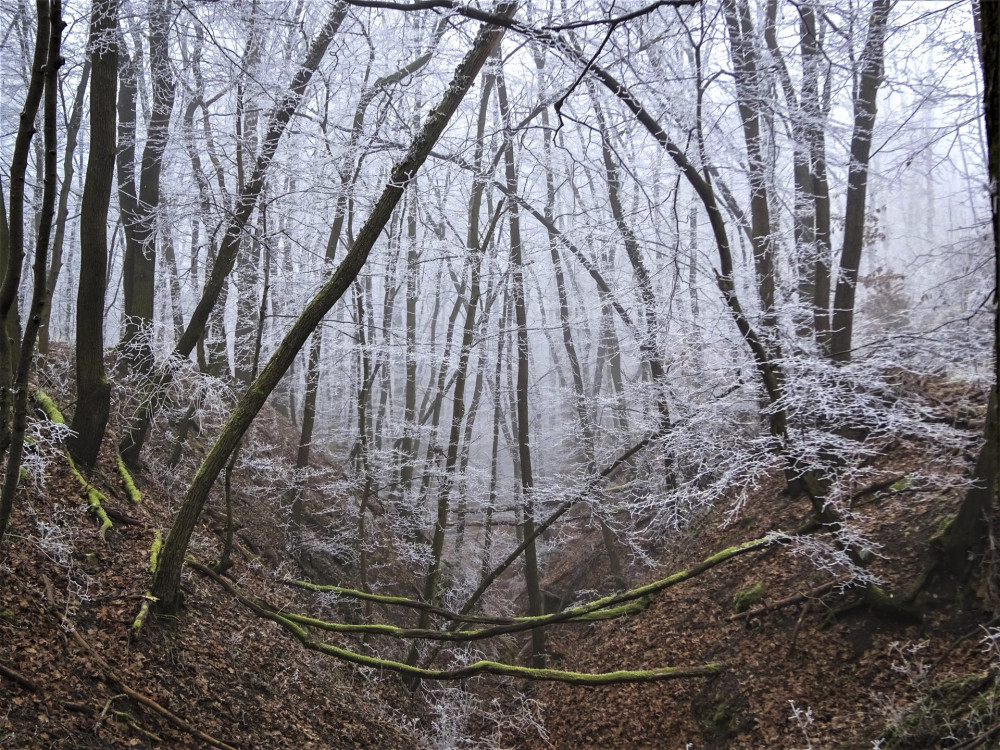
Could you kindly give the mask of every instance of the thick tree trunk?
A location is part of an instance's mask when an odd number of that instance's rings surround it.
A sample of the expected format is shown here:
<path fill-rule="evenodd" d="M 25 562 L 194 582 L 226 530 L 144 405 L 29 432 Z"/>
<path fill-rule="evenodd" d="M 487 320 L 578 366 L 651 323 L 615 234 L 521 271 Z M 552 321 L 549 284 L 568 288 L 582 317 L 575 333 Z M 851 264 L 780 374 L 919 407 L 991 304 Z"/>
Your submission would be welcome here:
<path fill-rule="evenodd" d="M 77 305 L 77 405 L 71 427 L 75 434 L 68 443 L 73 459 L 86 467 L 96 463 L 108 418 L 110 406 L 110 387 L 104 369 L 104 306 L 108 257 L 107 223 L 118 142 L 115 131 L 115 112 L 119 62 L 117 45 L 103 41 L 95 46 L 90 94 L 90 142 L 80 220 L 81 260 Z M 91 40 L 115 38 L 118 22 L 118 0 L 100 0 L 93 3 L 90 32 Z"/>

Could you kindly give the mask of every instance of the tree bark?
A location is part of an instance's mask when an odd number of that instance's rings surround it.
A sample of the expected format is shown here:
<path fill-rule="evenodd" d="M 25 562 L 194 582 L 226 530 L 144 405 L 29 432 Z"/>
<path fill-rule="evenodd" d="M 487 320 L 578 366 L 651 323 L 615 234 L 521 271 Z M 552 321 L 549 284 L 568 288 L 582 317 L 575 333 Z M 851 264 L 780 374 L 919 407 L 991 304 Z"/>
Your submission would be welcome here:
<path fill-rule="evenodd" d="M 393 169 L 388 183 L 356 239 L 352 249 L 333 276 L 310 301 L 292 326 L 263 370 L 240 400 L 194 477 L 162 550 L 159 567 L 153 582 L 152 593 L 158 598 L 157 609 L 162 613 L 175 612 L 178 606 L 181 569 L 190 538 L 211 488 L 229 456 L 311 333 L 321 322 L 326 313 L 343 295 L 363 267 L 371 250 L 409 183 L 414 177 L 465 96 L 477 74 L 502 37 L 503 29 L 486 25 L 479 33 L 471 49 L 457 69 L 451 83 L 437 107 L 432 111 L 404 157 Z M 512 4 L 499 4 L 496 9 L 503 17 L 512 14 L 516 7 Z"/>
<path fill-rule="evenodd" d="M 71 427 L 75 434 L 67 445 L 75 461 L 85 466 L 95 466 L 108 419 L 110 406 L 110 386 L 104 370 L 104 307 L 108 258 L 107 223 L 118 142 L 115 131 L 115 110 L 119 67 L 117 37 L 119 0 L 95 0 L 92 9 L 90 37 L 94 49 L 90 103 L 90 142 L 80 221 L 81 261 L 77 303 L 77 405 Z"/>
<path fill-rule="evenodd" d="M 48 291 L 46 281 L 49 244 L 55 210 L 57 186 L 57 128 L 58 70 L 63 62 L 60 53 L 61 35 L 65 25 L 62 20 L 60 0 L 51 0 L 47 3 L 40 1 L 37 6 L 39 34 L 37 40 L 45 48 L 43 83 L 44 161 L 44 175 L 42 199 L 36 236 L 32 297 L 24 330 L 13 386 L 14 399 L 12 428 L 3 487 L 0 493 L 0 542 L 7 527 L 19 480 L 27 420 L 29 373 L 43 312 L 48 300 Z"/>
<path fill-rule="evenodd" d="M 866 199 L 872 140 L 877 111 L 876 97 L 884 76 L 884 46 L 888 16 L 892 6 L 892 0 L 873 0 L 865 46 L 861 58 L 860 81 L 854 102 L 854 121 L 845 212 L 845 228 L 833 307 L 830 355 L 834 362 L 850 363 L 853 335 L 856 289 L 862 252 L 865 239 Z"/>

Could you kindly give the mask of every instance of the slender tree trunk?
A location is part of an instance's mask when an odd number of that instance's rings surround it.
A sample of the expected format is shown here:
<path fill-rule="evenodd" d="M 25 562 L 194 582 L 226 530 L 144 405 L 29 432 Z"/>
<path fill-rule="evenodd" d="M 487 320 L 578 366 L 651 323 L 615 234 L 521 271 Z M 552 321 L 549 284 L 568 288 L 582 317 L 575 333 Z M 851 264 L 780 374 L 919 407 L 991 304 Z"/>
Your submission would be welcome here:
<path fill-rule="evenodd" d="M 231 453 L 311 333 L 321 322 L 326 313 L 341 297 L 356 278 L 407 186 L 426 159 L 484 64 L 502 37 L 502 29 L 487 25 L 481 29 L 470 51 L 456 70 L 454 78 L 437 107 L 429 114 L 421 131 L 402 160 L 393 168 L 389 181 L 367 220 L 356 237 L 353 247 L 336 272 L 307 305 L 290 329 L 261 373 L 246 391 L 196 473 L 164 544 L 152 588 L 152 594 L 158 598 L 157 609 L 163 613 L 175 612 L 179 604 L 180 575 L 189 540 L 211 488 Z M 499 4 L 496 9 L 502 15 L 511 15 L 517 6 L 511 4 Z"/>
<path fill-rule="evenodd" d="M 513 305 L 517 329 L 517 384 L 516 388 L 517 442 L 524 517 L 522 530 L 526 539 L 533 536 L 535 530 L 533 480 L 530 441 L 529 402 L 529 351 L 522 248 L 518 205 L 512 202 L 508 209 Z M 497 77 L 498 98 L 504 125 L 504 153 L 506 184 L 511 194 L 518 195 L 518 189 L 512 125 L 504 76 L 501 71 Z M 536 544 L 532 543 L 525 550 L 525 581 L 529 602 L 529 616 L 543 615 L 543 604 Z M 532 633 L 532 666 L 539 668 L 545 667 L 545 637 L 543 629 L 534 629 Z"/>
<path fill-rule="evenodd" d="M 460 448 L 462 423 L 465 417 L 465 390 L 476 322 L 476 316 L 481 294 L 481 268 L 484 252 L 479 235 L 479 218 L 486 181 L 481 175 L 483 156 L 483 144 L 489 101 L 494 83 L 494 75 L 484 75 L 482 81 L 476 140 L 473 159 L 475 178 L 469 204 L 467 246 L 469 254 L 468 265 L 471 278 L 468 301 L 465 306 L 465 319 L 454 384 L 451 420 L 443 479 L 438 490 L 437 510 L 431 545 L 431 563 L 425 580 L 424 601 L 434 602 L 437 598 L 447 530 L 449 524 L 450 496 L 454 483 Z M 419 627 L 426 628 L 428 624 L 427 613 L 422 613 Z"/>
<path fill-rule="evenodd" d="M 736 79 L 737 103 L 742 123 L 748 162 L 748 175 L 751 194 L 750 198 L 752 242 L 759 294 L 764 312 L 764 322 L 768 327 L 776 323 L 775 306 L 774 246 L 766 177 L 766 162 L 761 131 L 762 99 L 765 95 L 761 67 L 753 37 L 753 30 L 747 0 L 722 0 L 729 32 L 731 52 Z"/>
<path fill-rule="evenodd" d="M 43 79 L 44 167 L 43 188 L 35 246 L 33 292 L 20 350 L 13 386 L 14 398 L 12 427 L 3 486 L 0 492 L 0 543 L 6 530 L 19 480 L 27 421 L 29 376 L 38 330 L 48 298 L 46 279 L 49 246 L 55 209 L 57 186 L 57 129 L 58 71 L 63 62 L 60 54 L 61 36 L 64 25 L 60 0 L 51 0 L 47 3 L 39 2 L 37 8 L 39 33 L 37 43 L 42 44 L 46 52 Z"/>
<path fill-rule="evenodd" d="M 69 198 L 72 191 L 72 183 L 75 173 L 74 157 L 80 125 L 82 120 L 84 99 L 90 76 L 91 62 L 88 58 L 83 66 L 66 132 L 66 143 L 63 162 L 63 176 L 55 222 L 55 230 L 52 246 L 50 267 L 48 273 L 49 296 L 50 304 L 45 306 L 39 332 L 38 351 L 40 355 L 46 355 L 49 350 L 51 303 L 62 268 L 63 246 L 69 211 Z"/>
<path fill-rule="evenodd" d="M 6 251 L 2 261 L 3 280 L 0 286 L 0 382 L 0 451 L 5 451 L 10 446 L 15 374 L 18 367 L 18 349 L 20 334 L 17 300 L 25 257 L 25 237 L 27 223 L 24 210 L 26 175 L 32 140 L 35 134 L 35 120 L 43 94 L 48 37 L 48 4 L 43 0 L 36 0 L 37 26 L 34 51 L 24 106 L 21 113 L 10 168 L 10 207 L 4 225 L 7 237 L 0 252 Z"/>
<path fill-rule="evenodd" d="M 801 112 L 803 120 L 803 132 L 809 152 L 810 174 L 812 189 L 814 227 L 813 316 L 813 328 L 819 348 L 826 354 L 829 350 L 831 272 L 831 234 L 830 195 L 826 168 L 825 123 L 829 108 L 829 72 L 823 95 L 820 90 L 820 70 L 825 61 L 822 48 L 822 39 L 816 21 L 816 13 L 812 3 L 804 3 L 800 9 L 800 43 L 803 71 L 803 80 L 801 98 Z"/>
<path fill-rule="evenodd" d="M 892 0 L 873 0 L 865 46 L 860 61 L 860 80 L 854 103 L 854 131 L 852 136 L 845 218 L 845 227 L 832 315 L 831 358 L 838 363 L 850 362 L 853 337 L 855 297 L 865 232 L 867 184 L 873 132 L 877 113 L 876 98 L 884 75 L 884 46 L 888 16 L 892 6 Z"/>

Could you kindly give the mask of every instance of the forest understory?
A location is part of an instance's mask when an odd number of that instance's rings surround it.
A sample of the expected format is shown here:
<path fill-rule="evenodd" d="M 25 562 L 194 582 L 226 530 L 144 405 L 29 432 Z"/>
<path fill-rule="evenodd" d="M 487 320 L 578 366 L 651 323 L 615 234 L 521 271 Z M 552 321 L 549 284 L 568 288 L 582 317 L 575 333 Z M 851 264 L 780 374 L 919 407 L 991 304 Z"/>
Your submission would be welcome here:
<path fill-rule="evenodd" d="M 996 563 L 985 566 L 960 603 L 954 581 L 934 575 L 939 533 L 961 502 L 961 492 L 922 486 L 919 479 L 935 464 L 959 478 L 971 470 L 977 445 L 973 436 L 966 450 L 941 454 L 934 445 L 885 445 L 869 484 L 857 487 L 851 502 L 859 530 L 879 548 L 869 571 L 912 607 L 909 618 L 873 609 L 835 566 L 823 563 L 825 545 L 808 533 L 725 562 L 651 598 L 643 611 L 607 622 L 556 625 L 549 630 L 549 666 L 583 672 L 719 663 L 718 675 L 654 684 L 578 687 L 487 676 L 454 683 L 423 682 L 415 690 L 395 674 L 350 664 L 303 648 L 285 629 L 260 617 L 206 574 L 189 566 L 184 578 L 185 605 L 176 619 L 135 624 L 149 586 L 150 552 L 174 502 L 170 490 L 152 476 L 133 476 L 142 501 L 133 503 L 113 455 L 105 450 L 99 467 L 81 481 L 59 451 L 48 456 L 44 482 L 27 487 L 24 511 L 16 516 L 1 562 L 0 627 L 5 648 L 0 667 L 0 746 L 5 748 L 126 746 L 380 748 L 455 747 L 608 748 L 895 748 L 994 747 L 1000 719 L 1000 650 L 995 612 Z M 346 599 L 323 599 L 287 583 L 301 575 L 301 562 L 285 551 L 283 508 L 252 489 L 270 478 L 250 468 L 233 483 L 235 544 L 226 578 L 233 590 L 285 612 L 312 612 L 344 622 L 406 622 L 387 608 L 368 609 Z M 627 576 L 638 584 L 690 567 L 732 545 L 810 526 L 809 503 L 788 493 L 783 476 L 763 480 L 737 517 L 730 517 L 725 499 L 650 554 L 656 563 L 630 565 Z M 543 587 L 548 591 L 605 592 L 610 579 L 600 533 L 585 514 L 575 513 L 559 533 L 572 539 L 549 558 Z M 958 423 L 972 436 L 981 433 L 985 402 L 979 388 L 943 379 L 899 382 L 900 389 L 921 388 L 929 419 Z M 207 565 L 221 558 L 227 524 L 222 496 L 214 499 L 191 547 L 192 559 Z M 271 409 L 255 429 L 270 437 L 275 462 L 294 457 L 294 427 Z M 356 652 L 386 656 L 399 651 L 393 640 L 313 633 Z M 375 589 L 404 595 L 408 572 L 401 560 L 381 559 Z M 514 663 L 528 659 L 529 639 L 509 636 L 484 649 Z M 103 531 L 86 497 L 90 487 L 99 490 L 112 526 Z M 154 452 L 170 451 L 170 432 L 159 437 Z M 333 459 L 322 458 L 329 471 L 339 472 Z M 509 575 L 500 585 L 518 589 Z"/>
<path fill-rule="evenodd" d="M 1000 407 L 998 396 L 1000 233 L 1000 0 L 532 0 L 0 0 L 0 749 L 140 747 L 457 749 L 628 748 L 879 750 L 1000 748 Z"/>

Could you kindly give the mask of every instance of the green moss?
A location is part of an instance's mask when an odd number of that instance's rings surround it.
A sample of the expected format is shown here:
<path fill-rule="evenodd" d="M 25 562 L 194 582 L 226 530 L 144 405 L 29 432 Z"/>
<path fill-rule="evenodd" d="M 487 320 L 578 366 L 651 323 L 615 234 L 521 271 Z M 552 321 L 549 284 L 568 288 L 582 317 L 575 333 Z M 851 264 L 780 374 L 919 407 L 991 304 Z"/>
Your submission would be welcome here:
<path fill-rule="evenodd" d="M 65 424 L 65 419 L 52 399 L 47 396 L 42 390 L 36 390 L 34 396 L 35 401 L 43 411 L 51 422 L 59 424 Z"/>
<path fill-rule="evenodd" d="M 14 611 L 10 609 L 4 609 L 0 611 L 0 621 L 4 622 L 8 624 L 12 625 L 16 624 L 17 620 L 16 615 Z"/>
<path fill-rule="evenodd" d="M 956 516 L 952 514 L 942 518 L 937 527 L 930 537 L 930 542 L 935 545 L 939 546 L 943 546 L 947 538 L 949 532 L 954 522 Z"/>
<path fill-rule="evenodd" d="M 890 490 L 897 493 L 907 490 L 912 484 L 912 475 L 906 475 L 895 482 L 890 486 Z"/>
<path fill-rule="evenodd" d="M 158 557 L 162 546 L 162 533 L 158 529 L 154 531 L 154 540 L 150 550 L 150 571 L 153 575 L 156 573 L 158 561 Z"/>
<path fill-rule="evenodd" d="M 118 470 L 122 478 L 125 489 L 131 501 L 136 504 L 141 503 L 141 495 L 125 465 L 119 453 L 116 457 Z"/>
<path fill-rule="evenodd" d="M 734 595 L 733 602 L 733 611 L 738 614 L 746 611 L 763 599 L 763 582 L 757 582 L 753 586 L 739 591 Z"/>

